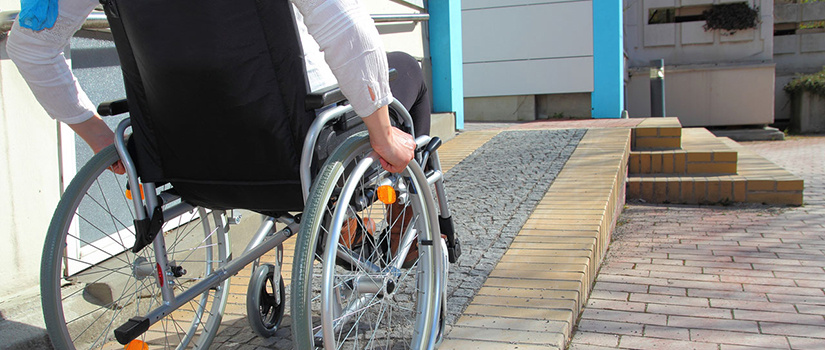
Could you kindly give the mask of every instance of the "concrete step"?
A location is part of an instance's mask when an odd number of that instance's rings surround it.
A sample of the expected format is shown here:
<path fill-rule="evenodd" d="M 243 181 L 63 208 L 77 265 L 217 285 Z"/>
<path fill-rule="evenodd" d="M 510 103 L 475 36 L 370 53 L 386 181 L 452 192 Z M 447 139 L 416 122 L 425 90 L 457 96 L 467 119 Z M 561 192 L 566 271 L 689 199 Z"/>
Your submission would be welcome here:
<path fill-rule="evenodd" d="M 647 118 L 632 129 L 631 140 L 631 151 L 644 150 L 675 150 L 681 148 L 681 142 L 682 128 L 678 118 L 671 117 L 665 118 Z"/>
<path fill-rule="evenodd" d="M 445 142 L 450 140 L 456 136 L 455 119 L 455 113 L 435 113 L 431 115 L 431 130 L 430 135 L 434 137 L 440 137 Z"/>
<path fill-rule="evenodd" d="M 703 176 L 687 174 L 681 175 L 640 175 L 628 177 L 627 185 L 627 199 L 641 199 L 651 203 L 707 204 L 742 203 L 760 203 L 782 205 L 802 205 L 804 184 L 802 179 L 727 138 L 718 139 L 732 150 L 736 151 L 738 155 L 737 173 L 728 175 L 707 175 Z"/>
<path fill-rule="evenodd" d="M 663 174 L 676 175 L 691 174 L 695 175 L 704 174 L 720 175 L 725 174 L 737 174 L 737 152 L 729 147 L 718 138 L 704 128 L 687 128 L 680 131 L 681 149 L 631 151 L 629 162 L 629 171 L 630 175 L 651 174 Z"/>
<path fill-rule="evenodd" d="M 652 203 L 706 204 L 743 203 L 760 203 L 786 205 L 802 205 L 804 184 L 800 178 L 741 146 L 729 138 L 717 137 L 704 128 L 682 128 L 677 118 L 648 118 L 638 124 L 632 132 L 632 150 L 628 163 L 627 199 L 640 199 Z"/>

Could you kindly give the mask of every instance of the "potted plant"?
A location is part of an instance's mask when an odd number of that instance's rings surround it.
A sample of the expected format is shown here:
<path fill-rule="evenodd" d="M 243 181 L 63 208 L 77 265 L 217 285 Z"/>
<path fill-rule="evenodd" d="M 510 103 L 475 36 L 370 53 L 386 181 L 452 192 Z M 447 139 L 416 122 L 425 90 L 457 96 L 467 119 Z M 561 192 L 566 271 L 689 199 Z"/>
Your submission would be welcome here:
<path fill-rule="evenodd" d="M 784 90 L 791 95 L 791 123 L 790 127 L 792 132 L 801 133 L 814 133 L 825 132 L 825 66 L 822 70 L 812 74 L 798 75 L 784 87 Z"/>
<path fill-rule="evenodd" d="M 706 22 L 703 28 L 707 31 L 714 30 L 720 30 L 727 31 L 727 35 L 732 35 L 737 31 L 756 28 L 758 23 L 758 9 L 749 7 L 745 2 L 740 3 L 720 4 L 712 5 L 710 9 L 703 11 Z"/>

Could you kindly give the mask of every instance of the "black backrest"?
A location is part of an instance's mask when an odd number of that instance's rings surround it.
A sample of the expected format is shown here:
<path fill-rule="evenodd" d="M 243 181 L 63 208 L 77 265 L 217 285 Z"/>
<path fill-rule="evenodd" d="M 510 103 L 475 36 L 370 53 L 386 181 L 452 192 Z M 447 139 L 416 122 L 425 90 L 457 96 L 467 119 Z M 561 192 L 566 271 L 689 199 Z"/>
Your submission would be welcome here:
<path fill-rule="evenodd" d="M 304 104 L 307 88 L 304 61 L 290 2 L 286 0 L 107 0 L 106 10 L 122 66 L 133 127 L 132 148 L 142 181 L 170 181 L 188 201 L 214 208 L 246 208 L 261 211 L 297 210 L 303 208 L 299 177 L 300 152 L 305 135 L 314 113 L 305 111 Z"/>

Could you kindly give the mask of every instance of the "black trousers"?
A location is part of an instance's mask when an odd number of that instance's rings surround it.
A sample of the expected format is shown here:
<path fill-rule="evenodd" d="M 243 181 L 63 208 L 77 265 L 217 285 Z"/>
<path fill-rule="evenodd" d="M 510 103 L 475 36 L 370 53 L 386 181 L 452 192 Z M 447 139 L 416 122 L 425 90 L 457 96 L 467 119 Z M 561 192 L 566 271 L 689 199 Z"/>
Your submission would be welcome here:
<path fill-rule="evenodd" d="M 407 109 L 412 117 L 416 136 L 428 135 L 430 131 L 431 103 L 421 68 L 415 58 L 403 52 L 391 52 L 387 54 L 389 68 L 397 70 L 397 77 L 390 84 L 391 91 L 394 97 L 400 101 L 403 106 Z"/>

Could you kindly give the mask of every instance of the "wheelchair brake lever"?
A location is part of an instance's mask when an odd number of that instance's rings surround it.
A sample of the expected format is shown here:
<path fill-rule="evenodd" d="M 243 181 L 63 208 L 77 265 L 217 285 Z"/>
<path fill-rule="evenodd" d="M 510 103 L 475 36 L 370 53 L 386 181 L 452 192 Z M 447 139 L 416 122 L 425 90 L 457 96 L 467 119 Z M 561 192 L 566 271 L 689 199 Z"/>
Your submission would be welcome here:
<path fill-rule="evenodd" d="M 430 155 L 438 149 L 442 144 L 442 140 L 438 137 L 432 137 L 426 146 L 424 146 L 421 152 L 421 159 L 419 160 L 419 164 L 422 168 L 422 169 L 426 168 L 426 165 L 429 160 Z"/>

